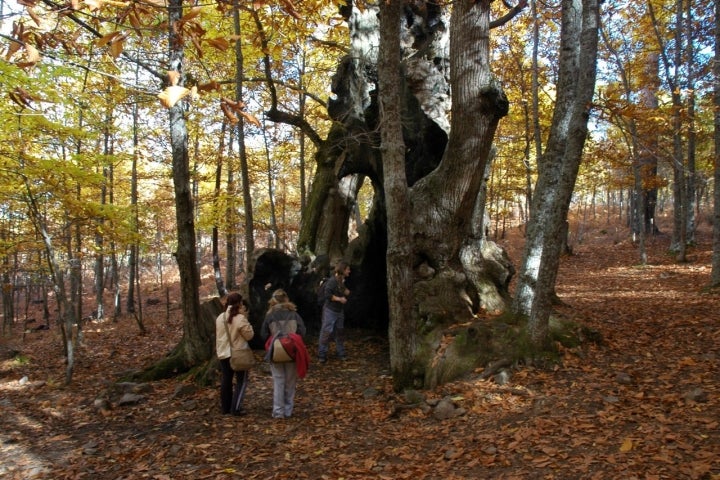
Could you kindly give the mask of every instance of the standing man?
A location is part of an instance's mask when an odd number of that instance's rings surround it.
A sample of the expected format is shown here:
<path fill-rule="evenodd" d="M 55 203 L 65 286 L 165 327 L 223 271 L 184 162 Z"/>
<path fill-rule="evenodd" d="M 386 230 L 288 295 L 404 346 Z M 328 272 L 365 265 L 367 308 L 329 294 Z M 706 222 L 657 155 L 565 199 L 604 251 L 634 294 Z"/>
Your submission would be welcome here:
<path fill-rule="evenodd" d="M 347 298 L 350 292 L 345 285 L 345 279 L 350 275 L 351 271 L 349 264 L 342 260 L 337 263 L 334 273 L 323 285 L 323 290 L 325 299 L 322 309 L 322 321 L 319 342 L 319 362 L 322 364 L 326 363 L 330 340 L 334 337 L 336 345 L 336 353 L 339 359 L 346 360 L 346 354 L 344 344 L 344 307 L 347 302 Z"/>

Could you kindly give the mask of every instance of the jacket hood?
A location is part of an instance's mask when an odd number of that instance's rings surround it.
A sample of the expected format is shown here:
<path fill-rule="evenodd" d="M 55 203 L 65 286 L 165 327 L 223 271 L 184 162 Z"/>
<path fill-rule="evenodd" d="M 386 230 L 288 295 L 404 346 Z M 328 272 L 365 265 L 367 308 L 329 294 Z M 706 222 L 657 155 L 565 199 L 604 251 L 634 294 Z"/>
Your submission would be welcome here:
<path fill-rule="evenodd" d="M 295 304 L 291 302 L 284 302 L 286 303 L 282 303 L 276 304 L 274 305 L 269 308 L 268 312 L 274 312 L 280 310 L 298 311 L 297 310 L 297 308 Z"/>

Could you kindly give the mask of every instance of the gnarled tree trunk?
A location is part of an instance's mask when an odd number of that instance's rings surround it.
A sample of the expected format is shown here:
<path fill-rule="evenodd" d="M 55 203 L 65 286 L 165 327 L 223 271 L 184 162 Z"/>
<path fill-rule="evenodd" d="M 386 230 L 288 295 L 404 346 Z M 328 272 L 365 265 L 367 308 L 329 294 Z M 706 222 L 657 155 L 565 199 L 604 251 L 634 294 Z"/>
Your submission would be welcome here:
<path fill-rule="evenodd" d="M 496 126 L 508 110 L 508 102 L 489 70 L 490 10 L 488 1 L 459 3 L 454 6 L 452 21 L 449 25 L 445 9 L 432 1 L 404 5 L 403 40 L 414 34 L 415 42 L 402 42 L 403 76 L 399 87 L 407 194 L 410 207 L 403 212 L 410 221 L 411 272 L 391 272 L 398 278 L 408 275 L 412 282 L 412 304 L 403 311 L 420 336 L 412 351 L 391 345 L 391 354 L 410 356 L 402 359 L 391 359 L 391 364 L 413 365 L 412 373 L 401 367 L 395 387 L 430 386 L 468 371 L 480 364 L 483 351 L 470 345 L 481 338 L 475 326 L 464 338 L 463 348 L 445 348 L 443 337 L 448 326 L 474 320 L 481 309 L 504 310 L 509 300 L 508 287 L 513 268 L 503 251 L 477 233 L 472 221 L 483 218 L 479 201 Z M 387 306 L 386 271 L 397 252 L 397 243 L 387 242 L 394 225 L 386 207 L 388 181 L 385 161 L 379 148 L 383 111 L 377 98 L 387 93 L 377 86 L 377 51 L 385 51 L 379 46 L 377 9 L 367 8 L 361 11 L 350 6 L 341 9 L 351 28 L 352 50 L 341 62 L 333 82 L 334 97 L 327 108 L 336 123 L 317 153 L 318 168 L 303 220 L 299 244 L 301 254 L 331 259 L 349 259 L 354 269 L 349 281 L 352 293 L 346 308 L 347 325 L 384 328 L 388 325 L 388 312 L 399 305 Z M 356 239 L 348 243 L 347 227 L 355 198 L 363 181 L 370 181 L 375 195 L 372 208 Z M 452 31 L 452 40 L 448 50 L 448 33 Z"/>

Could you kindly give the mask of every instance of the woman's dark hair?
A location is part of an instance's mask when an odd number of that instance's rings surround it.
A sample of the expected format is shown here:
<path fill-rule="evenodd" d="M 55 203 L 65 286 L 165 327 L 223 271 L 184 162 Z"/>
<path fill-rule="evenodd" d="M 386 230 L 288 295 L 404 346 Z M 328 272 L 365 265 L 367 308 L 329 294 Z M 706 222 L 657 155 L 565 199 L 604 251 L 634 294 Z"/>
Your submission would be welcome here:
<path fill-rule="evenodd" d="M 225 308 L 226 311 L 230 309 L 227 315 L 227 322 L 232 323 L 233 317 L 239 313 L 240 307 L 244 301 L 242 295 L 236 292 L 233 292 L 228 295 L 226 299 Z"/>

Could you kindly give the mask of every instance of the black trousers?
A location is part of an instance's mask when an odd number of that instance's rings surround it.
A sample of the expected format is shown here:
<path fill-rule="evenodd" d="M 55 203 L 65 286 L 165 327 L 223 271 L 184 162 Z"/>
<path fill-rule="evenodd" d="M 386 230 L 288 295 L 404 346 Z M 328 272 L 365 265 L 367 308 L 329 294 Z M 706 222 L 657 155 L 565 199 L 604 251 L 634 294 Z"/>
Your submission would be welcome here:
<path fill-rule="evenodd" d="M 240 413 L 243 409 L 243 403 L 248 382 L 249 376 L 249 371 L 233 371 L 231 367 L 229 358 L 220 360 L 221 376 L 220 396 L 221 400 L 221 409 L 223 414 L 235 414 Z M 233 390 L 233 382 L 235 387 Z M 232 381 L 235 377 L 235 382 Z"/>

